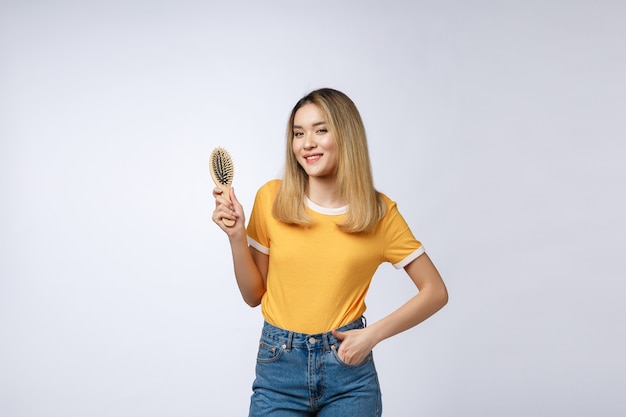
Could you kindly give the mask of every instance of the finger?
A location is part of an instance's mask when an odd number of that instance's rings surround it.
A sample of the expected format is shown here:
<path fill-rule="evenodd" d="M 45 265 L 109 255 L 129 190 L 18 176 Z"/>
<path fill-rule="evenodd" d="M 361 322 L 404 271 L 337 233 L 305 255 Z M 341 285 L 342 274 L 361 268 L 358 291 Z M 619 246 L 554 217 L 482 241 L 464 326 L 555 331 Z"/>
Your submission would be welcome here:
<path fill-rule="evenodd" d="M 217 188 L 215 189 L 214 189 L 212 194 L 215 200 L 216 205 L 216 209 L 218 208 L 220 204 L 224 205 L 225 204 L 229 204 L 229 202 L 227 198 L 225 198 L 225 197 L 222 190 L 218 188 Z"/>
<path fill-rule="evenodd" d="M 231 203 L 227 203 L 225 204 L 218 204 L 214 212 L 214 216 L 219 220 L 224 219 L 233 220 L 234 222 L 238 216 Z"/>
<path fill-rule="evenodd" d="M 215 211 L 212 217 L 213 222 L 217 224 L 219 226 L 221 222 L 221 215 L 217 214 Z"/>
<path fill-rule="evenodd" d="M 225 198 L 221 196 L 217 196 L 215 200 L 216 206 L 216 211 L 220 209 L 230 211 L 234 210 L 234 207 L 232 203 Z"/>
<path fill-rule="evenodd" d="M 332 331 L 332 335 L 336 338 L 340 340 L 343 340 L 345 337 L 345 333 L 338 331 L 337 329 L 333 329 Z"/>
<path fill-rule="evenodd" d="M 220 204 L 225 206 L 232 210 L 234 208 L 232 203 L 229 199 L 228 195 L 224 194 L 223 190 L 216 188 L 213 193 L 216 203 L 216 209 Z"/>

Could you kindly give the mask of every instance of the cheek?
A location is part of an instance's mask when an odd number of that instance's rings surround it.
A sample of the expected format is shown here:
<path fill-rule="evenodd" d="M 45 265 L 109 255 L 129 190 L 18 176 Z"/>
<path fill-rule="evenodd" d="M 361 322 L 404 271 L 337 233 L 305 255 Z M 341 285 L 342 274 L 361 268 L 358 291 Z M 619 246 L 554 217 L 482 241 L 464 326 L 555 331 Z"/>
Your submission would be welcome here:
<path fill-rule="evenodd" d="M 302 166 L 302 163 L 298 157 L 298 155 L 300 151 L 299 146 L 296 141 L 292 141 L 291 148 L 294 159 L 298 165 Z"/>
<path fill-rule="evenodd" d="M 333 138 L 329 140 L 324 143 L 324 147 L 328 152 L 332 153 L 333 157 L 336 158 L 338 153 L 338 148 L 336 143 Z"/>
<path fill-rule="evenodd" d="M 328 134 L 324 139 L 324 147 L 329 150 L 336 151 L 338 147 L 337 148 L 337 143 L 333 135 L 332 134 Z"/>

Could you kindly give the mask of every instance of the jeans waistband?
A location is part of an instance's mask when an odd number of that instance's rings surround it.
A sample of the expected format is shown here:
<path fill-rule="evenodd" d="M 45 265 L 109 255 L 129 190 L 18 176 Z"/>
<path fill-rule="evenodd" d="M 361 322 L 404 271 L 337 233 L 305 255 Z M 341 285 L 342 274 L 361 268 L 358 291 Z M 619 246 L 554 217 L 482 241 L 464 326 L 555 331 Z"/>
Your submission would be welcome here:
<path fill-rule="evenodd" d="M 331 332 L 320 333 L 316 334 L 307 334 L 289 331 L 275 326 L 267 322 L 264 322 L 262 336 L 283 344 L 285 349 L 288 351 L 293 347 L 298 348 L 314 348 L 323 347 L 326 351 L 332 346 L 340 342 L 338 339 L 333 336 Z M 352 322 L 337 329 L 340 332 L 367 327 L 365 317 L 361 317 Z"/>

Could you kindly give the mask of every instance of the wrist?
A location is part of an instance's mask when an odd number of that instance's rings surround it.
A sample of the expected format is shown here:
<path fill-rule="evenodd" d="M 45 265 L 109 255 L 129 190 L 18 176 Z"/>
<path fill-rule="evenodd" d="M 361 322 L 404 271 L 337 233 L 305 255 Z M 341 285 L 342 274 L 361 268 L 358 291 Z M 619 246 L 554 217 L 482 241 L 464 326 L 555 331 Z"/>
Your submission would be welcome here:
<path fill-rule="evenodd" d="M 377 345 L 388 337 L 383 330 L 379 322 L 373 324 L 366 327 L 370 334 L 370 338 L 374 347 Z"/>
<path fill-rule="evenodd" d="M 234 231 L 234 233 L 228 235 L 229 240 L 231 244 L 231 245 L 244 244 L 247 246 L 247 235 L 245 229 L 241 229 L 243 230 Z"/>

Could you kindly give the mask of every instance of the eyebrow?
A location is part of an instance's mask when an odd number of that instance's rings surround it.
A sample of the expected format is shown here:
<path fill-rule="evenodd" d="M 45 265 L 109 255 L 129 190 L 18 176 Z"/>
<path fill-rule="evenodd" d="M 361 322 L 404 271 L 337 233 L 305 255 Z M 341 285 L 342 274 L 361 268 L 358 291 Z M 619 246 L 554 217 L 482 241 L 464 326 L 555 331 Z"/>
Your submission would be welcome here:
<path fill-rule="evenodd" d="M 312 124 L 313 128 L 314 127 L 322 125 L 324 125 L 327 123 L 324 121 L 320 121 Z M 302 129 L 302 126 L 298 125 L 293 125 L 293 129 Z"/>

